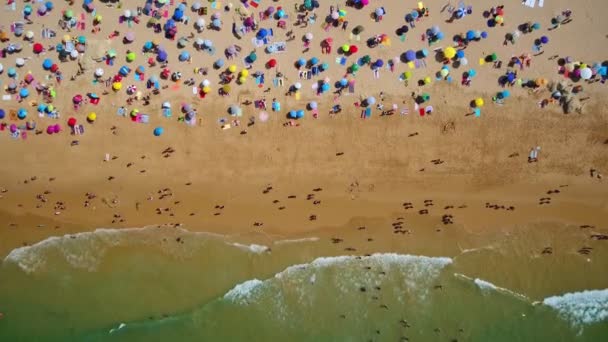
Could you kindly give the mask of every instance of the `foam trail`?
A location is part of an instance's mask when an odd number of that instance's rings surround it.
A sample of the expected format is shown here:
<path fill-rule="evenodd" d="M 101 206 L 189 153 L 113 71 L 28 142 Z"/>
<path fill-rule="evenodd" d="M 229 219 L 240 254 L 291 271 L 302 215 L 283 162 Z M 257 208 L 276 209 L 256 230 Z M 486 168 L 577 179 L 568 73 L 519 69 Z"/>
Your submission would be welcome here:
<path fill-rule="evenodd" d="M 254 244 L 246 245 L 238 243 L 230 243 L 229 245 L 239 248 L 246 251 L 254 253 L 259 254 L 270 251 L 270 248 L 266 246 L 262 245 Z"/>
<path fill-rule="evenodd" d="M 473 282 L 480 290 L 485 291 L 494 291 L 510 295 L 522 300 L 527 301 L 531 301 L 528 297 L 524 295 L 502 287 L 500 287 L 492 283 L 482 279 L 478 278 L 472 278 L 465 275 L 459 273 L 455 273 L 454 276 L 468 280 Z"/>
<path fill-rule="evenodd" d="M 578 326 L 608 321 L 608 288 L 601 290 L 588 290 L 580 292 L 568 293 L 562 295 L 545 298 L 542 303 L 547 306 L 557 311 L 562 318 L 568 320 L 573 326 Z"/>
<path fill-rule="evenodd" d="M 116 332 L 126 327 L 128 325 L 124 323 L 120 323 L 118 327 L 116 328 L 114 328 L 110 329 L 109 333 L 112 334 L 115 332 Z"/>
<path fill-rule="evenodd" d="M 311 242 L 315 242 L 321 240 L 317 237 L 308 237 L 310 238 L 293 239 L 279 240 L 274 242 L 274 244 L 278 245 L 285 244 L 296 243 Z"/>

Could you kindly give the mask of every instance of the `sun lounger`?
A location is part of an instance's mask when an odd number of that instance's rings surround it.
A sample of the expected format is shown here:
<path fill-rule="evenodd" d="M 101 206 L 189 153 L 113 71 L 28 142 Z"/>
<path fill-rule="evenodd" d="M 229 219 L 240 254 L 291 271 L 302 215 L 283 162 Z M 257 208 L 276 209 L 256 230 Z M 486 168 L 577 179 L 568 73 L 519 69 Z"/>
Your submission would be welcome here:
<path fill-rule="evenodd" d="M 85 129 L 83 125 L 79 125 L 78 124 L 77 129 L 79 133 L 79 135 L 83 135 L 85 133 Z"/>
<path fill-rule="evenodd" d="M 143 114 L 141 114 L 138 118 L 138 122 L 141 123 L 147 123 L 145 124 L 149 123 L 149 115 Z"/>
<path fill-rule="evenodd" d="M 312 70 L 312 75 L 315 76 L 317 76 L 319 74 L 319 70 L 318 66 L 313 66 L 311 72 Z"/>
<path fill-rule="evenodd" d="M 285 52 L 286 50 L 286 43 L 284 42 L 276 42 L 267 46 L 266 49 L 267 53 L 278 53 Z"/>

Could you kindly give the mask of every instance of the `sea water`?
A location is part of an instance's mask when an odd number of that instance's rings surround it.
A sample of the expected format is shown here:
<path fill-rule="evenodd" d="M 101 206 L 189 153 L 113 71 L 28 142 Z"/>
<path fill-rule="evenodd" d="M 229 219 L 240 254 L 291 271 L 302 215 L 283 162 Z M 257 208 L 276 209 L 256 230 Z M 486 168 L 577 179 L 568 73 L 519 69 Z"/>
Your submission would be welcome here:
<path fill-rule="evenodd" d="M 485 248 L 455 256 L 427 256 L 388 251 L 359 256 L 345 254 L 316 238 L 279 241 L 268 246 L 234 241 L 217 235 L 151 227 L 125 230 L 100 229 L 93 232 L 50 238 L 32 246 L 14 249 L 4 260 L 0 269 L 0 311 L 5 315 L 0 321 L 0 341 L 368 341 L 428 341 L 443 340 L 474 341 L 601 341 L 608 337 L 608 289 L 588 289 L 538 298 L 462 272 L 471 270 L 467 264 L 491 262 L 493 249 Z M 522 267 L 511 275 L 522 279 L 535 278 Z"/>

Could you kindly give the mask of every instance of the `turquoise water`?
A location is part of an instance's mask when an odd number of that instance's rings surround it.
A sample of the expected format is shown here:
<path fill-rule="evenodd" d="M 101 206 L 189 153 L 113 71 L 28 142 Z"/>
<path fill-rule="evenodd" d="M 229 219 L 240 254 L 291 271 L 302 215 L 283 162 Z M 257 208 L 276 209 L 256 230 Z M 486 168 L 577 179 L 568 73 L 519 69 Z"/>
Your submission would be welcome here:
<path fill-rule="evenodd" d="M 346 256 L 325 241 L 310 240 L 275 244 L 270 246 L 235 244 L 222 237 L 179 230 L 148 228 L 122 231 L 106 230 L 50 239 L 32 247 L 14 250 L 4 261 L 0 270 L 0 310 L 5 316 L 0 322 L 0 341 L 265 341 L 276 340 L 309 341 L 398 341 L 407 338 L 414 341 L 600 341 L 608 337 L 608 290 L 582 291 L 533 299 L 528 296 L 461 273 L 468 270 L 465 265 L 493 258 L 491 253 L 482 251 L 451 257 L 380 253 L 369 256 Z M 521 271 L 512 277 L 531 277 Z"/>

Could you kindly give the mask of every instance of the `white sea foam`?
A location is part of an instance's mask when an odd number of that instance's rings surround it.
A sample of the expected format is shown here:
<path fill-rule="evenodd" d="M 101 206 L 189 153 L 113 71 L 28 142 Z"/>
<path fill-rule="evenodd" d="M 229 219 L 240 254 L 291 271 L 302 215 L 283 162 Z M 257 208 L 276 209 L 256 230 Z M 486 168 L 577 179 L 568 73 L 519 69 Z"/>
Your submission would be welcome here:
<path fill-rule="evenodd" d="M 59 253 L 72 267 L 94 271 L 109 248 L 130 243 L 143 244 L 153 243 L 158 245 L 162 241 L 157 234 L 147 234 L 159 232 L 166 234 L 192 236 L 200 238 L 215 238 L 220 235 L 202 232 L 193 232 L 180 228 L 167 229 L 156 226 L 146 226 L 148 227 L 114 229 L 100 228 L 93 231 L 50 237 L 35 244 L 14 249 L 5 257 L 4 262 L 16 264 L 27 273 L 35 272 L 43 269 L 47 264 L 49 253 Z M 180 248 L 171 249 L 171 245 L 165 245 L 168 252 L 187 254 L 189 249 Z M 132 238 L 134 234 L 138 234 L 136 239 Z M 201 243 L 196 245 L 200 247 Z"/>
<path fill-rule="evenodd" d="M 317 237 L 309 237 L 307 238 L 293 239 L 279 240 L 274 242 L 274 244 L 278 245 L 285 244 L 298 243 L 311 242 L 315 242 L 321 240 Z"/>
<path fill-rule="evenodd" d="M 439 273 L 442 268 L 452 263 L 452 259 L 443 257 L 431 257 L 395 254 L 375 254 L 365 257 L 352 256 L 350 255 L 318 258 L 309 263 L 293 265 L 288 267 L 271 278 L 263 281 L 255 279 L 239 284 L 227 293 L 224 298 L 240 304 L 246 305 L 257 300 L 255 296 L 264 294 L 263 289 L 272 288 L 268 293 L 272 293 L 272 301 L 279 307 L 283 289 L 288 289 L 289 295 L 295 295 L 299 303 L 310 303 L 309 294 L 303 284 L 318 282 L 320 277 L 327 279 L 328 276 L 316 272 L 332 267 L 340 267 L 340 272 L 333 274 L 333 286 L 345 294 L 351 291 L 359 291 L 360 284 L 377 285 L 381 280 L 373 277 L 379 277 L 377 272 L 362 272 L 360 267 L 345 267 L 352 263 L 364 263 L 378 269 L 389 270 L 393 267 L 397 267 L 395 274 L 405 276 L 404 285 L 412 291 L 418 291 L 423 297 L 429 284 Z"/>
<path fill-rule="evenodd" d="M 256 279 L 252 279 L 237 285 L 232 289 L 225 294 L 224 297 L 225 299 L 233 301 L 247 301 L 251 296 L 254 290 L 262 286 L 264 282 L 260 280 Z"/>
<path fill-rule="evenodd" d="M 114 328 L 110 329 L 109 333 L 111 334 L 116 332 L 126 327 L 128 325 L 124 323 L 120 323 L 117 328 Z"/>
<path fill-rule="evenodd" d="M 568 293 L 558 296 L 547 297 L 543 300 L 543 304 L 552 308 L 557 311 L 561 317 L 569 321 L 572 325 L 579 326 L 585 324 L 590 324 L 608 321 L 608 288 L 601 290 L 589 290 L 580 292 Z"/>
<path fill-rule="evenodd" d="M 518 293 L 503 287 L 500 287 L 492 283 L 482 279 L 478 278 L 472 278 L 462 274 L 456 273 L 455 272 L 454 276 L 461 278 L 471 281 L 481 290 L 485 292 L 494 291 L 510 295 L 525 301 L 529 301 L 529 298 L 523 294 Z"/>
<path fill-rule="evenodd" d="M 259 254 L 270 251 L 270 248 L 266 246 L 262 245 L 254 244 L 246 245 L 238 243 L 230 243 L 230 245 L 231 245 L 246 251 Z"/>

